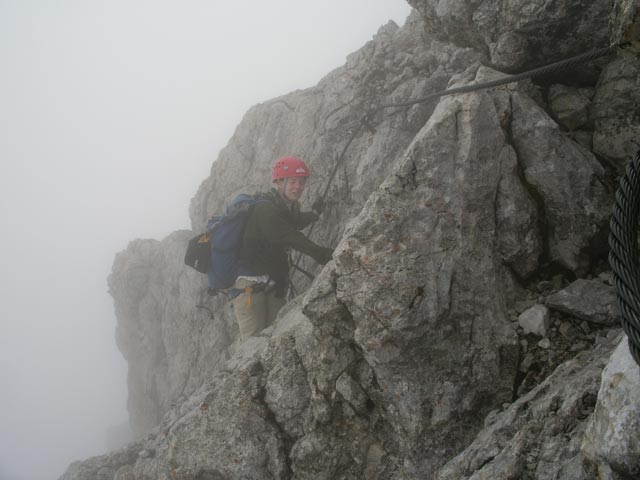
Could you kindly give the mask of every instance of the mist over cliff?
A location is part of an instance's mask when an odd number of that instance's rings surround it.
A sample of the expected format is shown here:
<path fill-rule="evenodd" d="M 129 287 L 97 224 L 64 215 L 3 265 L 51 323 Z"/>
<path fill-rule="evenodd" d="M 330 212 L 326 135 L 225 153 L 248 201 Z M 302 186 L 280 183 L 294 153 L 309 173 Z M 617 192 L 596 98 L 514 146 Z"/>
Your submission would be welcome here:
<path fill-rule="evenodd" d="M 189 207 L 193 231 L 177 231 L 162 240 L 135 240 L 115 258 L 109 285 L 118 317 L 117 344 L 128 363 L 129 418 L 138 440 L 120 451 L 73 464 L 62 478 L 297 479 L 513 479 L 622 479 L 640 476 L 638 437 L 640 378 L 621 331 L 606 254 L 606 239 L 617 180 L 635 149 L 640 133 L 640 73 L 637 2 L 598 0 L 579 6 L 574 2 L 445 2 L 411 0 L 414 11 L 401 28 L 392 22 L 314 87 L 263 102 L 249 110 L 199 188 Z M 333 261 L 323 268 L 306 259 L 302 266 L 317 276 L 313 282 L 300 275 L 293 277 L 298 294 L 280 313 L 274 325 L 241 345 L 230 305 L 221 298 L 207 296 L 205 278 L 182 265 L 186 242 L 236 193 L 264 190 L 274 159 L 287 154 L 301 155 L 314 172 L 302 205 L 308 207 L 323 191 L 338 160 L 338 173 L 330 184 L 327 209 L 312 234 L 315 242 L 336 248 Z M 632 40 L 631 47 L 542 79 L 392 108 L 379 107 L 418 98 L 438 90 L 488 80 L 622 41 Z"/>

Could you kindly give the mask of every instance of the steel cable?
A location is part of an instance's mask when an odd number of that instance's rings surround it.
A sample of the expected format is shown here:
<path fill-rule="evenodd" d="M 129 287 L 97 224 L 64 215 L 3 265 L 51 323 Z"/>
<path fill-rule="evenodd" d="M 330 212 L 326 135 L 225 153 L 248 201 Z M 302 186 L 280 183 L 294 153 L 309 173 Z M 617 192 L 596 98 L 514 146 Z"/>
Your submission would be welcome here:
<path fill-rule="evenodd" d="M 411 101 L 381 105 L 368 114 L 366 118 L 376 111 L 387 108 L 396 107 L 406 107 L 425 102 L 433 99 L 455 94 L 471 92 L 504 85 L 531 78 L 540 78 L 563 69 L 569 68 L 608 55 L 616 50 L 620 45 L 615 45 L 597 49 L 572 57 L 517 74 L 511 75 L 485 82 L 457 87 L 433 93 Z"/>
<path fill-rule="evenodd" d="M 636 362 L 640 367 L 640 299 L 638 253 L 637 233 L 638 217 L 640 213 L 640 151 L 639 149 L 620 182 L 610 223 L 609 248 L 610 246 L 609 262 L 613 271 L 617 300 L 622 320 L 622 326 L 628 337 L 629 349 Z"/>

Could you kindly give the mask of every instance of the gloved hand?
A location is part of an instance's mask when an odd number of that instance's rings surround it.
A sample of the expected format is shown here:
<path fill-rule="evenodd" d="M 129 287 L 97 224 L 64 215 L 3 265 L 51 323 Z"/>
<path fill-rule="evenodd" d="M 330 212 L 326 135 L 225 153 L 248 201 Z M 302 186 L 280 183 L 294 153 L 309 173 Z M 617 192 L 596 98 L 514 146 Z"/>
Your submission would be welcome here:
<path fill-rule="evenodd" d="M 302 212 L 301 211 L 300 216 L 302 223 L 302 225 L 306 226 L 317 221 L 320 217 L 318 213 L 311 211 L 307 211 L 309 212 Z"/>
<path fill-rule="evenodd" d="M 325 204 L 324 200 L 320 197 L 313 203 L 311 207 L 313 211 L 315 211 L 318 215 L 322 214 L 325 209 Z"/>

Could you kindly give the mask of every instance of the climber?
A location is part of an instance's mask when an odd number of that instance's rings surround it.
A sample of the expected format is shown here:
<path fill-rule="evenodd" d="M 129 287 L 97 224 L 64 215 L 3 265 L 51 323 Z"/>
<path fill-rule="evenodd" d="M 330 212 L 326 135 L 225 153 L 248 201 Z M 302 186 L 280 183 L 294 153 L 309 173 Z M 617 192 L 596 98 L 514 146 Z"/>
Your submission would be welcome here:
<path fill-rule="evenodd" d="M 296 157 L 283 157 L 276 161 L 272 171 L 272 182 L 275 186 L 268 192 L 257 195 L 262 201 L 255 204 L 248 218 L 243 235 L 239 254 L 240 272 L 229 296 L 236 297 L 232 301 L 242 341 L 270 325 L 274 321 L 279 310 L 285 303 L 285 296 L 289 281 L 289 265 L 288 250 L 292 248 L 312 257 L 318 264 L 325 265 L 331 258 L 334 250 L 316 245 L 299 231 L 318 219 L 322 209 L 317 207 L 317 211 L 301 212 L 298 201 L 304 190 L 309 171 L 304 162 Z"/>

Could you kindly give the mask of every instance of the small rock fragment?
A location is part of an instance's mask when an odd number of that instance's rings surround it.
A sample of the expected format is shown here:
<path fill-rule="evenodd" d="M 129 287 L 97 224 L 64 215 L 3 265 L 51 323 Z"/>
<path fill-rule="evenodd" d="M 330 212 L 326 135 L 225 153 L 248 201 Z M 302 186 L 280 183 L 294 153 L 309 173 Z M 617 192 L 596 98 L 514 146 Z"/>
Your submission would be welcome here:
<path fill-rule="evenodd" d="M 537 304 L 521 314 L 518 319 L 518 323 L 523 329 L 525 334 L 532 333 L 539 336 L 544 336 L 550 326 L 550 317 L 548 308 L 543 305 Z"/>
<path fill-rule="evenodd" d="M 613 287 L 604 284 L 596 280 L 592 280 L 578 279 L 566 288 L 547 297 L 546 304 L 549 308 L 562 312 L 567 313 L 577 318 L 596 324 L 611 326 L 617 324 L 618 320 L 616 298 Z"/>
<path fill-rule="evenodd" d="M 548 338 L 544 338 L 537 344 L 540 348 L 545 349 L 545 350 L 550 348 L 551 347 L 551 343 L 549 339 Z"/>

